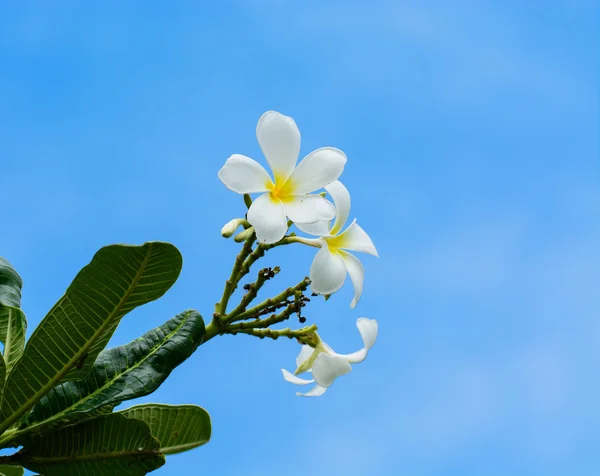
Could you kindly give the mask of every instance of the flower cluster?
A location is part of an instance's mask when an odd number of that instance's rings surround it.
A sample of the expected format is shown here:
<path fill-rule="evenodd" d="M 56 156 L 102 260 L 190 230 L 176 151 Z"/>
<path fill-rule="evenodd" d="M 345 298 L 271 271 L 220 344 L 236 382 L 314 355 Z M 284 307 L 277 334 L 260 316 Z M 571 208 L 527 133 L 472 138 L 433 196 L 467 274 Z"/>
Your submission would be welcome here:
<path fill-rule="evenodd" d="M 338 179 L 343 171 L 348 158 L 341 150 L 331 147 L 318 148 L 297 163 L 300 147 L 300 133 L 294 119 L 273 111 L 267 111 L 258 121 L 256 135 L 272 174 L 260 164 L 247 156 L 235 154 L 228 159 L 218 173 L 220 179 L 228 189 L 243 195 L 249 207 L 245 218 L 234 219 L 223 228 L 222 235 L 228 237 L 232 236 L 240 225 L 246 229 L 235 237 L 237 242 L 256 238 L 259 250 L 290 243 L 301 243 L 318 248 L 310 269 L 311 292 L 327 297 L 341 289 L 348 274 L 354 288 L 354 296 L 349 307 L 354 308 L 360 300 L 363 288 L 364 270 L 360 260 L 349 251 L 361 252 L 378 256 L 376 248 L 367 233 L 354 220 L 344 229 L 350 215 L 351 200 L 349 191 Z M 303 339 L 301 334 L 294 335 L 303 346 L 297 361 L 296 375 L 305 372 L 312 372 L 314 380 L 303 380 L 283 369 L 284 378 L 292 383 L 301 384 L 316 382 L 317 386 L 307 393 L 298 395 L 315 396 L 323 394 L 336 378 L 349 372 L 352 364 L 363 361 L 377 336 L 377 321 L 361 318 L 356 322 L 365 345 L 362 350 L 349 355 L 337 354 L 321 340 L 313 328 L 310 339 Z M 287 232 L 292 225 L 311 238 Z M 250 194 L 260 194 L 256 199 L 250 199 Z M 262 336 L 270 335 L 264 329 Z M 333 202 L 326 199 L 327 194 Z"/>

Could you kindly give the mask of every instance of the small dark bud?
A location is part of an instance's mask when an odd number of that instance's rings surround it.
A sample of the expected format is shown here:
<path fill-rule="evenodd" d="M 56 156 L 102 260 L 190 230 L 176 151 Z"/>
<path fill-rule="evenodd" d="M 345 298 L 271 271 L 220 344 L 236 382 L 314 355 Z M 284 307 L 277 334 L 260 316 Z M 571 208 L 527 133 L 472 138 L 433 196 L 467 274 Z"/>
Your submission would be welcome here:
<path fill-rule="evenodd" d="M 306 321 L 306 317 L 304 317 L 300 316 L 299 318 L 299 322 L 302 324 L 304 324 Z"/>

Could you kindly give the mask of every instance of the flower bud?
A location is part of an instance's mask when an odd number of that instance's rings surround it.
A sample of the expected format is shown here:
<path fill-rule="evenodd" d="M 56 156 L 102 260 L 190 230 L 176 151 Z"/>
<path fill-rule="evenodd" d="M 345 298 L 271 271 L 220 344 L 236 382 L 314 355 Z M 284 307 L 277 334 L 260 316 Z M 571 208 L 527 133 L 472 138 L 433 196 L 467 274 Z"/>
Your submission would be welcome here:
<path fill-rule="evenodd" d="M 237 218 L 232 220 L 225 225 L 223 227 L 221 231 L 221 235 L 226 238 L 230 238 L 235 232 L 240 225 L 243 225 L 246 220 L 242 218 Z"/>
<path fill-rule="evenodd" d="M 238 243 L 246 241 L 247 239 L 251 237 L 254 232 L 254 228 L 253 227 L 249 227 L 249 228 L 241 232 L 233 238 Z"/>

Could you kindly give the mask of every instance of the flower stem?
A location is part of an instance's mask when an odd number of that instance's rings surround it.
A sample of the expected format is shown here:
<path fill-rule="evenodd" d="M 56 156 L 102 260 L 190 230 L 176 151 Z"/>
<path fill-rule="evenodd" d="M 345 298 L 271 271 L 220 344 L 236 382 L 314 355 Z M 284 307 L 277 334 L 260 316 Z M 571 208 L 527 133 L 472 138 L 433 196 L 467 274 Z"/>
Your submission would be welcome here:
<path fill-rule="evenodd" d="M 248 286 L 248 291 L 243 297 L 240 302 L 226 317 L 233 316 L 245 311 L 247 307 L 256 297 L 259 291 L 266 281 L 270 279 L 270 273 L 276 274 L 280 268 L 276 268 L 274 272 L 271 268 L 262 268 L 258 273 L 256 281 Z"/>
<path fill-rule="evenodd" d="M 250 335 L 261 338 L 261 339 L 267 337 L 275 340 L 281 337 L 287 337 L 291 339 L 296 338 L 302 338 L 317 331 L 317 327 L 314 323 L 313 325 L 299 329 L 293 330 L 290 328 L 275 330 L 267 328 L 265 329 L 242 329 L 235 332 Z"/>
<path fill-rule="evenodd" d="M 269 318 L 263 319 L 257 318 L 252 321 L 248 321 L 235 324 L 229 326 L 230 331 L 236 331 L 255 328 L 266 328 L 272 325 L 285 321 L 293 314 L 300 310 L 300 306 L 295 302 L 288 304 L 285 310 L 278 314 L 272 314 Z"/>
<path fill-rule="evenodd" d="M 258 318 L 265 310 L 277 305 L 287 300 L 289 297 L 294 296 L 297 291 L 305 291 L 308 287 L 310 283 L 310 279 L 307 277 L 294 286 L 288 288 L 279 294 L 272 298 L 270 298 L 257 305 L 247 310 L 236 315 L 233 312 L 225 317 L 224 322 L 228 323 L 245 320 L 251 318 Z"/>
<path fill-rule="evenodd" d="M 216 313 L 221 316 L 225 315 L 228 302 L 231 296 L 236 288 L 239 281 L 243 275 L 239 273 L 246 259 L 251 253 L 254 242 L 256 238 L 255 234 L 254 234 L 246 240 L 240 252 L 237 256 L 230 277 L 226 282 L 223 294 Z"/>

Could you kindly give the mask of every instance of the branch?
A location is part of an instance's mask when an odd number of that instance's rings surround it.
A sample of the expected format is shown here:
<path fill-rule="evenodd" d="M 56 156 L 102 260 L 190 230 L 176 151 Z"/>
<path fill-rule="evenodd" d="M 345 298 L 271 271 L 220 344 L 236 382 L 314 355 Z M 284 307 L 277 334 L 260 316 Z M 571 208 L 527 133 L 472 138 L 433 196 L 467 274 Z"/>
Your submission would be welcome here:
<path fill-rule="evenodd" d="M 276 340 L 280 337 L 287 337 L 291 339 L 295 338 L 300 339 L 317 331 L 317 327 L 314 323 L 313 325 L 299 329 L 294 330 L 287 328 L 278 330 L 268 329 L 245 329 L 237 331 L 233 334 L 239 333 L 256 336 L 262 339 L 266 337 Z"/>
<path fill-rule="evenodd" d="M 228 323 L 245 320 L 251 318 L 257 318 L 264 313 L 265 310 L 269 309 L 266 313 L 271 312 L 272 308 L 282 307 L 289 304 L 287 301 L 288 298 L 295 295 L 297 291 L 305 291 L 310 283 L 310 279 L 306 276 L 304 279 L 294 286 L 286 289 L 281 293 L 274 297 L 266 300 L 256 306 L 249 309 L 237 315 L 231 314 L 227 316 L 224 322 Z"/>

